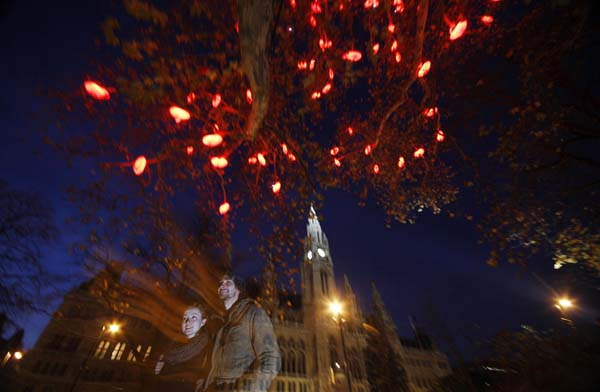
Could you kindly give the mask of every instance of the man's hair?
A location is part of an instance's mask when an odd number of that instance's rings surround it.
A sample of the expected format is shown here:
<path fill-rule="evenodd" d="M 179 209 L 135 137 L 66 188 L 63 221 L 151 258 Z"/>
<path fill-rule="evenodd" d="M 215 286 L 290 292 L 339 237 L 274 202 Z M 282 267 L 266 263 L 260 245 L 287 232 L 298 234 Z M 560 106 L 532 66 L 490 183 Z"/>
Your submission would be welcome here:
<path fill-rule="evenodd" d="M 240 292 L 240 298 L 244 296 L 245 296 L 246 291 L 246 287 L 245 280 L 238 275 L 236 275 L 232 273 L 225 273 L 221 278 L 220 282 L 224 281 L 225 280 L 232 280 L 235 286 Z"/>

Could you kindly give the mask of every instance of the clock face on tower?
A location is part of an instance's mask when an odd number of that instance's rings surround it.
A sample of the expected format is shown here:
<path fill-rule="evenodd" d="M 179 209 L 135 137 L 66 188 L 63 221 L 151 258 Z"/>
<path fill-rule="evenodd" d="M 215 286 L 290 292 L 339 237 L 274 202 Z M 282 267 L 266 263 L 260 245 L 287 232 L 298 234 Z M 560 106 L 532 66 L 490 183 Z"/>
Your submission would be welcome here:
<path fill-rule="evenodd" d="M 317 251 L 318 255 L 322 257 L 325 257 L 326 255 L 325 251 L 322 248 L 318 248 Z"/>
<path fill-rule="evenodd" d="M 310 249 L 307 253 L 307 258 L 310 260 L 312 260 L 313 256 L 313 254 L 311 250 Z"/>

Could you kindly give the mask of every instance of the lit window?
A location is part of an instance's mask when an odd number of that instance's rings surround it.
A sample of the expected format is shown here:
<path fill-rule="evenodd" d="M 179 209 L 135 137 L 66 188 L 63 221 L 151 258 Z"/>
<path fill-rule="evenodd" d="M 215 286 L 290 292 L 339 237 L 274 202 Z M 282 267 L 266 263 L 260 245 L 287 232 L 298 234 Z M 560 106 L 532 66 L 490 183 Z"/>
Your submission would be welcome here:
<path fill-rule="evenodd" d="M 125 349 L 126 343 L 117 343 L 115 346 L 111 355 L 111 360 L 120 360 Z"/>
<path fill-rule="evenodd" d="M 110 345 L 110 342 L 108 341 L 101 341 L 98 346 L 96 351 L 94 355 L 94 357 L 99 359 L 103 359 Z"/>
<path fill-rule="evenodd" d="M 143 361 L 145 362 L 149 356 L 151 352 L 152 348 L 152 346 L 148 346 L 148 347 L 144 356 Z"/>
<path fill-rule="evenodd" d="M 318 247 L 317 252 L 320 255 L 318 256 L 325 257 L 326 255 L 325 251 L 321 248 L 319 248 Z"/>

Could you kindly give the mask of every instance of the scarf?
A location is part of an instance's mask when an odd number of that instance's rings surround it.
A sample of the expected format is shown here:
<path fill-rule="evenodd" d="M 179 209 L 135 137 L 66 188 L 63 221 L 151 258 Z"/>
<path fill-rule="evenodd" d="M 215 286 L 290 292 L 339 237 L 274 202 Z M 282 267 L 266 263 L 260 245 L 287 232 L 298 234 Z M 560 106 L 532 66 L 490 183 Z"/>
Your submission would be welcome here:
<path fill-rule="evenodd" d="M 187 343 L 175 348 L 164 354 L 163 360 L 169 365 L 173 365 L 188 361 L 197 356 L 205 349 L 209 341 L 208 334 L 201 330 L 191 339 Z"/>

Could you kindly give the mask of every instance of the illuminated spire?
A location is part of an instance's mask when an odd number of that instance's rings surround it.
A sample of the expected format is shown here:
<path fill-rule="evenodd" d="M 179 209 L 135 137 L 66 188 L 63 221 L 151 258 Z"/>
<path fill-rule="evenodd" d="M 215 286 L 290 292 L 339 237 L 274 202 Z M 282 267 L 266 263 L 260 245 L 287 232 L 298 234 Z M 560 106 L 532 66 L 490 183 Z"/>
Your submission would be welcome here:
<path fill-rule="evenodd" d="M 319 221 L 315 210 L 312 204 L 309 210 L 309 214 L 307 228 L 307 238 L 313 246 L 320 245 L 324 247 L 328 247 L 328 242 L 326 237 L 322 230 L 321 226 Z"/>

